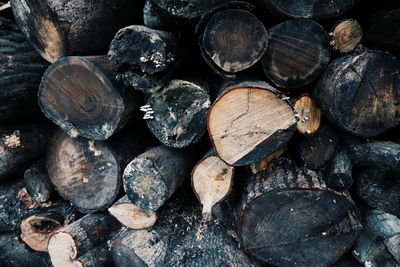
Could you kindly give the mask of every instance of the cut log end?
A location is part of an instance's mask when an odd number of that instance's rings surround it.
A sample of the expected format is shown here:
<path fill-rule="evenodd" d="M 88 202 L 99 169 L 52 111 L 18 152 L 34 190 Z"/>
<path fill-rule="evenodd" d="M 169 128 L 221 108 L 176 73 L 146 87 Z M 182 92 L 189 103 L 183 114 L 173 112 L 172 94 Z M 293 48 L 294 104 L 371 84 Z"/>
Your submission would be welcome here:
<path fill-rule="evenodd" d="M 217 203 L 221 201 L 228 195 L 231 190 L 232 185 L 233 181 L 234 168 L 228 165 L 224 162 L 217 156 L 210 156 L 203 159 L 197 164 L 192 173 L 192 186 L 195 192 L 197 197 L 201 203 L 203 207 L 203 214 L 211 214 L 213 206 Z"/>
<path fill-rule="evenodd" d="M 321 123 L 321 110 L 317 107 L 316 103 L 312 98 L 307 95 L 302 95 L 295 103 L 294 108 L 298 115 L 299 120 L 297 124 L 297 130 L 300 134 L 307 135 L 312 135 L 318 130 Z"/>
<path fill-rule="evenodd" d="M 113 216 L 120 222 L 128 228 L 133 229 L 144 229 L 153 226 L 156 221 L 157 217 L 155 212 L 151 211 L 147 211 L 141 210 L 135 205 L 131 203 L 117 203 L 108 209 L 108 210 L 112 216 Z"/>
<path fill-rule="evenodd" d="M 342 53 L 346 53 L 351 51 L 358 45 L 362 38 L 362 28 L 359 22 L 352 19 L 348 19 L 341 22 L 335 26 L 333 30 L 330 34 L 332 39 L 331 42 L 333 49 Z"/>
<path fill-rule="evenodd" d="M 50 255 L 53 266 L 69 266 L 74 267 L 74 266 L 78 267 L 84 266 L 80 262 L 75 260 L 78 254 L 78 250 L 75 242 L 73 237 L 70 233 L 58 232 L 51 237 L 49 241 L 48 247 L 48 251 Z"/>
<path fill-rule="evenodd" d="M 271 154 L 285 145 L 292 136 L 296 122 L 295 114 L 291 106 L 277 95 L 265 89 L 240 87 L 231 89 L 224 94 L 216 101 L 209 112 L 208 123 L 209 134 L 213 142 L 215 150 L 221 159 L 230 165 L 236 166 L 247 165 L 260 160 Z"/>

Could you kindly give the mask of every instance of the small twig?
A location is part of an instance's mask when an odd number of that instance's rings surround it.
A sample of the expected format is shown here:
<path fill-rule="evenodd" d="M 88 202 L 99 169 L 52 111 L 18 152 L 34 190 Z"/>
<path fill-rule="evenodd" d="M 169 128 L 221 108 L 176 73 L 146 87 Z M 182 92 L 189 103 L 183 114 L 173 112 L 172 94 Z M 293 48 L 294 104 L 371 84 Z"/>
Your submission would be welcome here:
<path fill-rule="evenodd" d="M 10 1 L 5 4 L 1 6 L 0 7 L 0 11 L 7 10 L 5 9 L 11 8 L 11 6 Z"/>

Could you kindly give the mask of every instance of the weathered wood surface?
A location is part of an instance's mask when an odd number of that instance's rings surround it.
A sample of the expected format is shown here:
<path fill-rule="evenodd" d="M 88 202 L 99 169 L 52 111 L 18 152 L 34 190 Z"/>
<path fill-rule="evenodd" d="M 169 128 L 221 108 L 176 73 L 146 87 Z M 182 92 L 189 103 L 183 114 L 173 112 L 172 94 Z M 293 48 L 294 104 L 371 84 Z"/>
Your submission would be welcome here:
<path fill-rule="evenodd" d="M 357 20 L 351 19 L 346 19 L 336 23 L 332 28 L 331 32 L 329 34 L 331 38 L 331 44 L 334 50 L 343 53 L 347 53 L 355 49 L 360 42 L 363 36 L 363 33 L 361 25 Z"/>
<path fill-rule="evenodd" d="M 297 126 L 297 130 L 300 134 L 308 136 L 309 135 L 313 135 L 319 128 L 321 124 L 321 120 L 322 112 L 318 107 L 315 101 L 307 94 L 303 94 L 298 98 L 294 104 L 294 109 L 297 114 L 298 118 Z"/>
<path fill-rule="evenodd" d="M 52 195 L 54 191 L 54 187 L 51 182 L 48 173 L 45 163 L 46 161 L 44 157 L 43 157 L 30 166 L 24 173 L 24 183 L 26 187 L 28 192 L 31 196 L 34 201 L 38 203 L 44 203 L 49 200 Z"/>
<path fill-rule="evenodd" d="M 327 185 L 331 188 L 337 191 L 341 192 L 347 190 L 352 186 L 353 182 L 352 173 L 353 165 L 347 151 L 341 148 L 336 154 L 332 160 L 331 165 L 329 168 L 329 172 L 327 180 Z"/>

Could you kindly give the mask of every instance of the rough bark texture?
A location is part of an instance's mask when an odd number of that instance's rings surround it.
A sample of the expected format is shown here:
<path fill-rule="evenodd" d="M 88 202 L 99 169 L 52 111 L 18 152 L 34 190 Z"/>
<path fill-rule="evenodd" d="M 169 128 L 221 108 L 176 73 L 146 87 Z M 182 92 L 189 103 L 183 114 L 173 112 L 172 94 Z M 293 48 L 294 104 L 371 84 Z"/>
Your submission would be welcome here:
<path fill-rule="evenodd" d="M 41 158 L 33 164 L 30 168 L 25 171 L 24 176 L 24 182 L 27 189 L 33 200 L 38 203 L 43 203 L 49 200 L 54 190 L 54 187 L 51 182 L 48 173 L 45 163 L 46 162 L 45 158 Z"/>
<path fill-rule="evenodd" d="M 266 75 L 275 85 L 285 88 L 297 88 L 309 84 L 318 78 L 324 71 L 329 62 L 331 51 L 329 41 L 329 36 L 322 26 L 311 20 L 299 19 L 284 22 L 273 27 L 268 30 L 269 36 L 267 49 L 262 59 L 263 68 Z"/>
<path fill-rule="evenodd" d="M 327 181 L 327 185 L 331 188 L 337 191 L 341 192 L 347 190 L 351 187 L 353 183 L 352 172 L 353 165 L 349 156 L 347 152 L 343 149 L 338 151 L 332 160 Z"/>
<path fill-rule="evenodd" d="M 329 120 L 337 126 L 353 134 L 363 137 L 369 137 L 378 135 L 399 124 L 400 120 L 400 105 L 397 100 L 400 96 L 400 62 L 390 54 L 379 51 L 372 51 L 366 50 L 342 57 L 332 61 L 314 89 L 314 95 L 322 110 Z"/>
<path fill-rule="evenodd" d="M 64 131 L 73 137 L 82 136 L 94 140 L 107 140 L 113 133 L 127 125 L 130 120 L 138 117 L 138 110 L 142 99 L 130 88 L 128 88 L 115 80 L 115 65 L 104 56 L 95 56 L 93 57 L 66 57 L 52 64 L 45 73 L 41 83 L 38 95 L 40 108 L 44 114 Z"/>
<path fill-rule="evenodd" d="M 347 194 L 338 193 L 326 187 L 320 174 L 306 169 L 297 167 L 293 162 L 283 158 L 280 163 L 266 172 L 262 172 L 251 179 L 242 200 L 238 222 L 241 239 L 245 248 L 257 258 L 264 262 L 280 266 L 322 266 L 331 264 L 338 260 L 343 254 L 351 248 L 359 233 L 361 226 L 355 214 L 356 207 Z"/>

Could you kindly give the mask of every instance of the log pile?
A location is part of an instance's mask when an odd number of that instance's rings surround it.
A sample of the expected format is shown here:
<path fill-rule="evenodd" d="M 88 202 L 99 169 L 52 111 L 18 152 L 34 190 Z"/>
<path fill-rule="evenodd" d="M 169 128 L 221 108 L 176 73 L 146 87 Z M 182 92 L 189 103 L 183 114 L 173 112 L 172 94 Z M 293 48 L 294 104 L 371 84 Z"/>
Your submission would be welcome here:
<path fill-rule="evenodd" d="M 76 0 L 0 1 L 0 266 L 118 266 L 284 266 L 400 266 L 400 58 L 400 4 L 395 0 L 325 0 L 303 1 L 275 0 L 137 0 Z"/>

